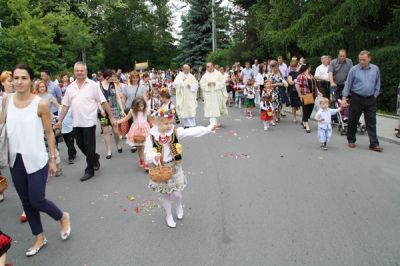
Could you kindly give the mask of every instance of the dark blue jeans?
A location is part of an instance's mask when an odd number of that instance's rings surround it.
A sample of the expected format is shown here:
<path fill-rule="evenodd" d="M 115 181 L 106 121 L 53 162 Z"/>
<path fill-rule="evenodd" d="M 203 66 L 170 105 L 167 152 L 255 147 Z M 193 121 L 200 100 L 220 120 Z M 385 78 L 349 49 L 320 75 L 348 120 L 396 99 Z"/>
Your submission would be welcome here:
<path fill-rule="evenodd" d="M 40 212 L 44 212 L 57 221 L 61 219 L 63 215 L 62 211 L 52 202 L 47 200 L 45 197 L 45 192 L 48 173 L 48 165 L 38 171 L 31 174 L 27 174 L 21 155 L 18 153 L 14 165 L 10 170 L 15 188 L 21 200 L 33 235 L 37 235 L 42 233 L 43 229 L 40 216 Z"/>

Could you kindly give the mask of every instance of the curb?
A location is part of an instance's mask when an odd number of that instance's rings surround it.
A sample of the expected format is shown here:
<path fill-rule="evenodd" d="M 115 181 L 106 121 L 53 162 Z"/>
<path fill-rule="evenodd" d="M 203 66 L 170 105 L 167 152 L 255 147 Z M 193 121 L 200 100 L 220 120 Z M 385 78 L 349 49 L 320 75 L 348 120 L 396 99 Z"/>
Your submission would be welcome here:
<path fill-rule="evenodd" d="M 375 115 L 387 118 L 396 120 L 399 119 L 399 116 L 391 115 L 384 114 L 378 113 Z"/>
<path fill-rule="evenodd" d="M 395 137 L 394 132 L 393 134 L 393 138 L 389 138 L 389 137 L 382 136 L 378 134 L 378 138 L 386 142 L 398 145 L 400 145 L 400 138 Z M 397 119 L 397 118 L 392 116 L 392 117 L 388 115 L 377 114 L 377 115 L 389 118 L 393 118 Z M 283 109 L 285 113 L 291 114 L 291 111 L 289 111 L 285 109 Z M 310 121 L 311 120 L 315 122 L 317 121 L 314 118 L 310 117 Z M 297 114 L 297 117 L 301 117 L 301 115 L 299 114 Z"/>

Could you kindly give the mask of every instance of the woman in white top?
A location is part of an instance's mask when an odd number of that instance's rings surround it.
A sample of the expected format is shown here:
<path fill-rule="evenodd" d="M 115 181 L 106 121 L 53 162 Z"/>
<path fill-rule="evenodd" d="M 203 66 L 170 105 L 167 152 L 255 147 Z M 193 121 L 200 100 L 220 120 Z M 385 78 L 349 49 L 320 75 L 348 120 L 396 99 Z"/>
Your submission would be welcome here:
<path fill-rule="evenodd" d="M 12 73 L 9 71 L 3 71 L 0 76 L 0 113 L 1 111 L 1 104 L 3 96 L 4 94 L 4 96 L 8 94 L 13 92 L 12 79 Z M 4 199 L 4 194 L 2 193 L 0 193 L 0 201 L 1 203 Z M 1 176 L 1 172 L 0 170 L 0 174 Z"/>
<path fill-rule="evenodd" d="M 10 170 L 15 188 L 22 202 L 32 233 L 36 236 L 36 240 L 32 247 L 26 252 L 26 256 L 35 256 L 43 246 L 47 244 L 47 240 L 43 234 L 43 230 L 40 216 L 40 212 L 44 212 L 60 223 L 61 228 L 60 232 L 62 240 L 68 239 L 71 231 L 69 214 L 60 210 L 55 204 L 45 198 L 45 191 L 48 174 L 54 175 L 56 171 L 55 140 L 51 122 L 51 116 L 50 107 L 47 102 L 31 92 L 33 81 L 33 71 L 29 66 L 21 64 L 16 66 L 12 73 L 13 77 L 14 94 L 10 94 L 3 99 L 3 104 L 7 104 L 7 113 L 6 126 L 9 145 L 9 160 Z M 47 152 L 44 141 L 44 136 L 46 136 L 48 142 L 49 156 Z"/>

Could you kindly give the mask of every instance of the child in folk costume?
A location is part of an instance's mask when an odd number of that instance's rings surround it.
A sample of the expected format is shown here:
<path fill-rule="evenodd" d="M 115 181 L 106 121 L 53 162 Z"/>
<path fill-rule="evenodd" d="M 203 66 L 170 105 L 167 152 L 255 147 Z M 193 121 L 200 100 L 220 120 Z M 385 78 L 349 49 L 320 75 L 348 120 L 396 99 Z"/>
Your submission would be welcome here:
<path fill-rule="evenodd" d="M 119 119 L 117 123 L 120 124 L 125 122 L 132 118 L 133 119 L 133 123 L 127 135 L 127 141 L 128 145 L 137 147 L 138 154 L 139 160 L 139 167 L 143 168 L 147 171 L 149 168 L 145 161 L 144 148 L 144 144 L 146 139 L 149 134 L 150 126 L 150 115 L 147 110 L 147 106 L 146 102 L 144 98 L 140 96 L 136 98 L 133 102 L 130 110 L 127 115 L 123 118 Z"/>
<path fill-rule="evenodd" d="M 272 96 L 272 92 L 273 90 L 272 85 L 272 81 L 270 80 L 266 80 L 264 84 L 263 93 L 263 94 L 270 95 Z"/>
<path fill-rule="evenodd" d="M 320 102 L 320 108 L 317 112 L 315 116 L 315 118 L 318 122 L 318 137 L 320 144 L 320 148 L 323 150 L 327 150 L 327 143 L 330 141 L 332 134 L 331 117 L 342 110 L 340 106 L 338 109 L 333 109 L 329 108 L 329 100 L 326 98 L 322 98 Z"/>
<path fill-rule="evenodd" d="M 248 118 L 252 118 L 252 110 L 255 106 L 255 97 L 256 91 L 254 86 L 253 85 L 254 81 L 251 79 L 249 79 L 245 88 L 244 89 L 243 93 L 245 97 L 245 116 Z"/>
<path fill-rule="evenodd" d="M 150 136 L 147 138 L 145 148 L 146 159 L 148 163 L 152 163 L 157 166 L 160 165 L 173 167 L 173 173 L 171 178 L 165 182 L 161 182 L 150 180 L 149 185 L 150 189 L 163 195 L 163 200 L 162 204 L 166 213 L 166 221 L 168 226 L 172 228 L 177 226 L 172 214 L 171 200 L 175 200 L 176 204 L 176 213 L 179 220 L 183 219 L 183 213 L 182 192 L 187 184 L 187 180 L 182 169 L 182 147 L 179 141 L 188 137 L 200 137 L 215 131 L 215 126 L 211 125 L 207 127 L 198 126 L 185 129 L 181 127 L 177 128 L 174 127 L 174 110 L 160 108 L 159 111 L 153 114 L 154 125 L 150 130 Z"/>
<path fill-rule="evenodd" d="M 147 102 L 147 105 L 150 112 L 150 114 L 152 114 L 160 108 L 162 104 L 159 96 L 159 92 L 158 89 L 154 88 L 152 88 L 150 96 L 150 98 Z"/>
<path fill-rule="evenodd" d="M 273 120 L 273 113 L 274 109 L 271 103 L 272 96 L 268 94 L 264 93 L 262 97 L 262 101 L 260 102 L 261 118 L 262 122 L 263 120 L 264 130 L 266 131 L 268 130 L 270 122 Z"/>
<path fill-rule="evenodd" d="M 269 79 L 265 81 L 264 91 L 266 94 L 271 96 L 271 103 L 274 109 L 273 113 L 275 118 L 276 122 L 279 122 L 278 118 L 277 118 L 279 114 L 280 101 L 279 100 L 279 92 L 278 87 L 273 87 L 272 84 L 272 80 Z M 274 126 L 276 125 L 273 118 L 272 122 L 271 120 L 271 125 Z"/>
<path fill-rule="evenodd" d="M 161 107 L 168 110 L 173 109 L 175 109 L 175 105 L 172 103 L 171 99 L 171 95 L 169 91 L 166 87 L 165 87 L 161 89 L 160 94 Z"/>
<path fill-rule="evenodd" d="M 160 99 L 162 104 L 161 107 L 162 108 L 166 110 L 173 110 L 174 112 L 175 121 L 178 125 L 180 122 L 180 120 L 177 114 L 175 106 L 172 102 L 171 100 L 171 96 L 167 88 L 163 88 L 160 92 Z"/>

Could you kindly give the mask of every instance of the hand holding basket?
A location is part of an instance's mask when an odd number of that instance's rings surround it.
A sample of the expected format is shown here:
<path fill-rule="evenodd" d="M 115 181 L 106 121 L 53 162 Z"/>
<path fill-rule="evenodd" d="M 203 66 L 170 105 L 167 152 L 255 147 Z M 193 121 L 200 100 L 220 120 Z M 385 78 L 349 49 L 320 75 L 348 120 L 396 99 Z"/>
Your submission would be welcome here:
<path fill-rule="evenodd" d="M 160 160 L 159 160 L 157 165 L 149 170 L 149 175 L 150 179 L 154 182 L 166 182 L 172 178 L 173 172 L 174 171 L 173 167 L 169 166 L 164 166 L 162 165 Z"/>

